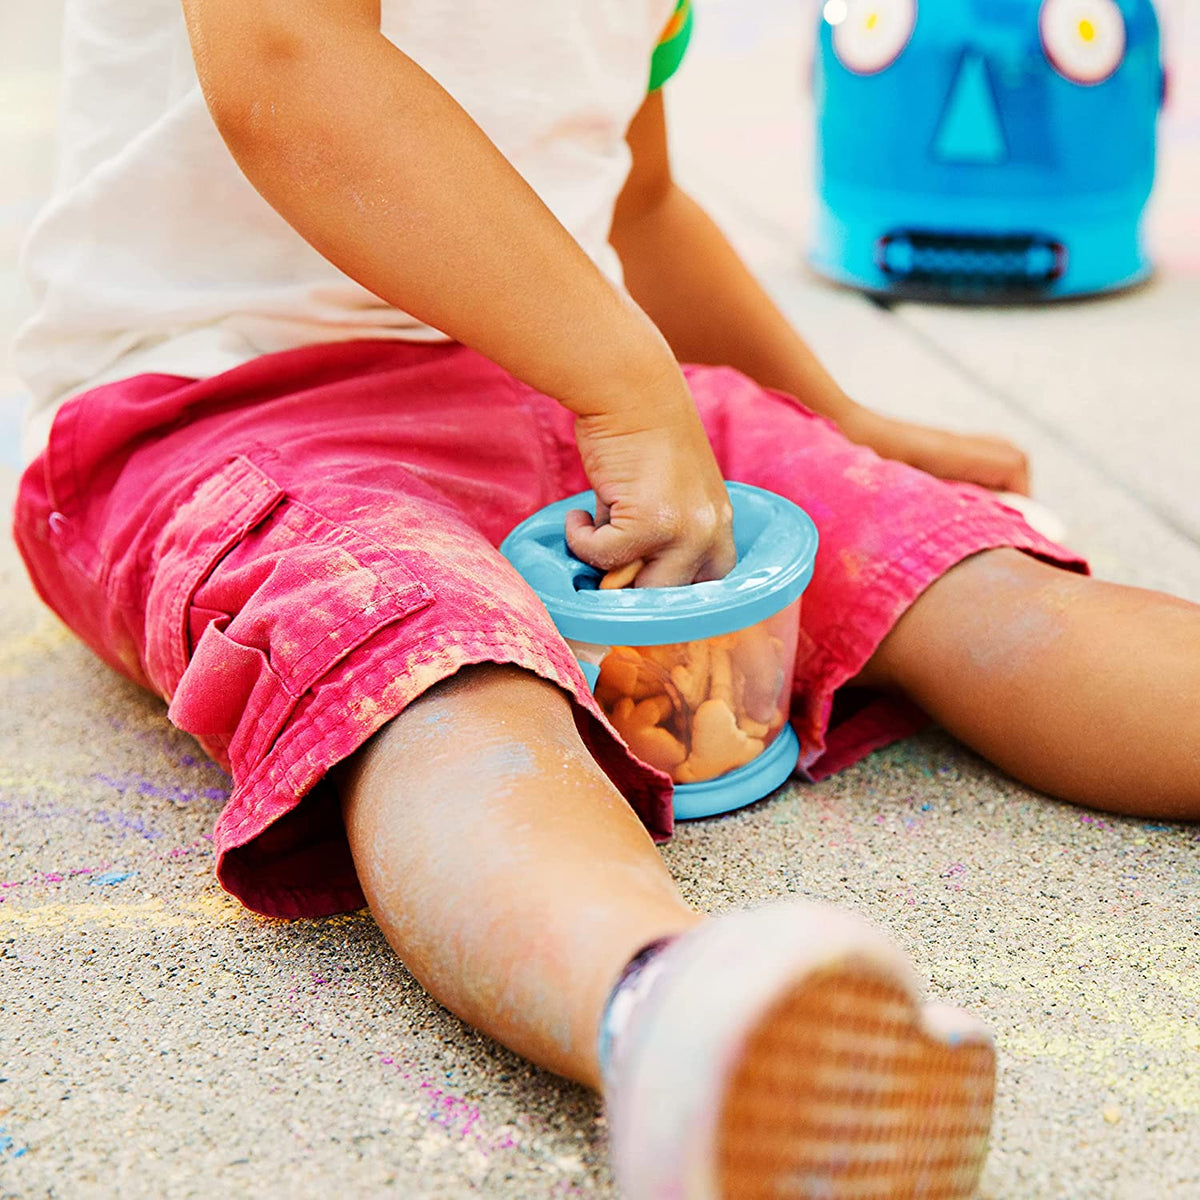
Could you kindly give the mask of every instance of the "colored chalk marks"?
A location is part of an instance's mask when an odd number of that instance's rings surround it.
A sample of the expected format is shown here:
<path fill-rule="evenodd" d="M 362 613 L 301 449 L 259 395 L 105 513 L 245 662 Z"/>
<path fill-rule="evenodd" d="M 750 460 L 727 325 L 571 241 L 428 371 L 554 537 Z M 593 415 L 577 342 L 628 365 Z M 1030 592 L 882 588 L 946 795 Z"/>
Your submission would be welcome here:
<path fill-rule="evenodd" d="M 452 1092 L 440 1083 L 390 1055 L 378 1054 L 379 1065 L 401 1079 L 420 1096 L 419 1102 L 399 1105 L 405 1115 L 443 1130 L 450 1140 L 484 1167 L 494 1154 L 511 1151 L 533 1159 L 560 1176 L 551 1194 L 575 1194 L 578 1186 L 571 1177 L 578 1178 L 586 1169 L 581 1159 L 574 1155 L 553 1153 L 528 1131 L 512 1123 L 490 1129 L 478 1106 L 468 1099 Z"/>
<path fill-rule="evenodd" d="M 192 788 L 173 783 L 162 783 L 132 775 L 116 777 L 96 773 L 91 778 L 96 782 L 115 789 L 124 796 L 130 794 L 153 799 L 165 799 L 177 804 L 189 804 L 198 799 L 222 802 L 228 798 L 229 787 L 213 787 Z"/>
<path fill-rule="evenodd" d="M 66 821 L 77 825 L 81 820 L 104 826 L 120 837 L 135 836 L 151 842 L 164 836 L 163 831 L 154 827 L 139 815 L 112 810 L 61 804 L 21 798 L 10 799 L 0 795 L 0 817 L 11 816 L 41 821 Z M 0 788 L 13 786 L 13 780 L 0 771 Z M 63 781 L 55 781 L 52 788 L 44 789 L 53 792 L 65 790 Z M 23 780 L 15 785 L 25 791 L 31 784 Z M 38 787 L 41 781 L 32 782 L 32 787 Z"/>
<path fill-rule="evenodd" d="M 0 1163 L 21 1158 L 27 1153 L 28 1148 L 20 1143 L 9 1133 L 5 1127 L 0 1126 Z"/>
<path fill-rule="evenodd" d="M 88 884 L 94 886 L 112 886 L 123 882 L 136 875 L 136 871 L 109 870 L 88 879 Z"/>
<path fill-rule="evenodd" d="M 53 902 L 23 907 L 7 906 L 4 912 L 4 926 L 9 931 L 20 930 L 28 934 L 54 934 L 65 929 L 88 928 L 145 930 L 247 923 L 269 920 L 251 913 L 230 897 L 223 894 L 199 896 L 187 901 L 174 900 L 169 904 L 155 897 L 140 901 L 70 902 Z"/>
<path fill-rule="evenodd" d="M 65 645 L 75 641 L 74 636 L 58 621 L 47 618 L 40 621 L 31 631 L 0 641 L 0 677 L 18 678 L 30 675 L 42 667 L 45 657 Z"/>

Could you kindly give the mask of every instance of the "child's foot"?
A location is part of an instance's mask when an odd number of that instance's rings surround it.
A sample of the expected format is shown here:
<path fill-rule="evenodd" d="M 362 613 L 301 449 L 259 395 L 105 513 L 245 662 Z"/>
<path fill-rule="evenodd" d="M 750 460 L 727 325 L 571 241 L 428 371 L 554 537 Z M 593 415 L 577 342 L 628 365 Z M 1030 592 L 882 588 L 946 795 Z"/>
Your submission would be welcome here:
<path fill-rule="evenodd" d="M 807 903 L 791 903 L 719 918 L 673 941 L 616 991 L 607 1017 L 606 1094 L 614 1168 L 625 1200 L 750 1200 L 782 1197 L 857 1200 L 921 1197 L 942 1200 L 972 1196 L 986 1153 L 994 1085 L 994 1055 L 988 1031 L 964 1012 L 940 1006 L 919 1007 L 912 973 L 900 953 L 869 925 L 847 914 Z"/>

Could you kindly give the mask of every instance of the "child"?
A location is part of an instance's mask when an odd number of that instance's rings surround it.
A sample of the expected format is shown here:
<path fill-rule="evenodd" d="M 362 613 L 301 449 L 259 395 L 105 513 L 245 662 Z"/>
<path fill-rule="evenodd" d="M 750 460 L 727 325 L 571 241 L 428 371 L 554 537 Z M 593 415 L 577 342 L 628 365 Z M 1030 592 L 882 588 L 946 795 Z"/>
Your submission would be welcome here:
<path fill-rule="evenodd" d="M 1015 776 L 1056 795 L 1117 811 L 1177 818 L 1200 815 L 1200 608 L 1086 578 L 1082 565 L 976 486 L 1025 489 L 1025 462 L 1007 443 L 935 433 L 871 415 L 841 393 L 669 171 L 660 87 L 687 44 L 687 0 L 584 0 L 500 5 L 472 0 L 183 0 L 112 0 L 69 9 L 63 158 L 57 193 L 32 234 L 27 261 L 40 305 L 17 348 L 36 401 L 16 518 L 16 537 L 39 592 L 109 664 L 168 699 L 170 716 L 233 774 L 234 789 L 214 835 L 221 883 L 252 909 L 283 917 L 369 907 L 413 974 L 455 1013 L 539 1063 L 605 1092 L 616 1172 L 628 1196 L 968 1196 L 986 1149 L 993 1059 L 985 1032 L 963 1013 L 917 1006 L 908 967 L 879 935 L 842 913 L 796 904 L 708 921 L 685 905 L 650 841 L 671 831 L 668 781 L 633 758 L 603 719 L 545 611 L 493 547 L 521 517 L 590 484 L 602 503 L 567 527 L 573 551 L 604 570 L 643 560 L 637 586 L 679 585 L 723 575 L 734 563 L 725 477 L 791 496 L 817 519 L 823 544 L 804 608 L 793 712 L 808 774 L 822 776 L 915 727 L 912 703 Z M 834 723 L 833 699 L 846 684 L 872 689 L 873 703 Z"/>

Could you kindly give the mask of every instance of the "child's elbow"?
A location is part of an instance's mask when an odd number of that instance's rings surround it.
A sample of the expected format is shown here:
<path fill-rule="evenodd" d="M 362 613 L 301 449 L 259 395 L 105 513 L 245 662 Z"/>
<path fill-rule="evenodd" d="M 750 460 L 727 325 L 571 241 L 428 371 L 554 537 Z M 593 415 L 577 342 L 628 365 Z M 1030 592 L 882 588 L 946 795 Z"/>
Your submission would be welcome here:
<path fill-rule="evenodd" d="M 190 28 L 199 82 L 214 124 L 235 155 L 247 154 L 278 137 L 280 120 L 288 108 L 283 99 L 294 92 L 310 72 L 314 51 L 310 40 L 281 22 L 251 19 L 221 29 L 219 38 L 206 38 L 203 29 Z"/>

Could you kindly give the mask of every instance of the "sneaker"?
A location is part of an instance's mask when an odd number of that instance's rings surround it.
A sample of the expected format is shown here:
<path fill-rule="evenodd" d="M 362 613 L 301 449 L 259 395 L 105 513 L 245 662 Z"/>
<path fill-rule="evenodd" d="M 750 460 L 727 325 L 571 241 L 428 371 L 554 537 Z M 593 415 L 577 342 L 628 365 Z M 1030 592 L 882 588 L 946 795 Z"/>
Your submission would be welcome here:
<path fill-rule="evenodd" d="M 604 1070 L 613 1167 L 625 1200 L 779 1200 L 891 1200 L 902 1197 L 948 1200 L 973 1196 L 986 1154 L 994 1089 L 994 1052 L 987 1029 L 959 1009 L 919 1005 L 915 978 L 903 956 L 879 932 L 851 914 L 808 903 L 789 903 L 718 918 L 682 935 L 659 952 L 641 994 L 613 1034 Z"/>

